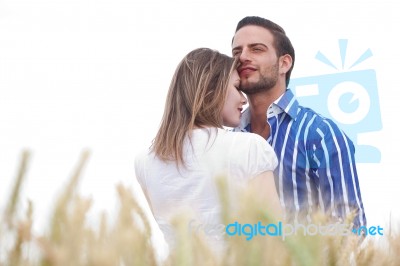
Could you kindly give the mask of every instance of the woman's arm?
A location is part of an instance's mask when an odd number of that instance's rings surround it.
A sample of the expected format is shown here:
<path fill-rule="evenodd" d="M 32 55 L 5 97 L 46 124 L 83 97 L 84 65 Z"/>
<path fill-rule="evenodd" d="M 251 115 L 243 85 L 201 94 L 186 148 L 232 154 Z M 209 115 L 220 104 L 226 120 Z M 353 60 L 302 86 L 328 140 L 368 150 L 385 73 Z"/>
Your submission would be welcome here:
<path fill-rule="evenodd" d="M 249 184 L 250 195 L 255 199 L 256 203 L 260 206 L 266 206 L 267 213 L 271 214 L 272 218 L 278 221 L 281 221 L 283 217 L 283 211 L 280 202 L 278 194 L 276 190 L 274 176 L 272 171 L 265 171 L 252 179 Z"/>

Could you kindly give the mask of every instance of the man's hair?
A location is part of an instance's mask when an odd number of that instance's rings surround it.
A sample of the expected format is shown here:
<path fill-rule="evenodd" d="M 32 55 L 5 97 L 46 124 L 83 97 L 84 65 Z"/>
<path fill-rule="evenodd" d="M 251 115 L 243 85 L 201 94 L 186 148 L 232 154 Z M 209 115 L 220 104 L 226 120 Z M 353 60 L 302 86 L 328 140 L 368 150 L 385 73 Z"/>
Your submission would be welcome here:
<path fill-rule="evenodd" d="M 290 79 L 291 72 L 294 66 L 295 58 L 295 53 L 294 49 L 290 40 L 287 36 L 283 28 L 277 24 L 267 19 L 256 16 L 247 16 L 238 22 L 235 33 L 240 29 L 245 26 L 251 25 L 263 27 L 271 32 L 274 38 L 273 45 L 277 52 L 277 56 L 279 57 L 283 55 L 288 54 L 292 57 L 292 66 L 286 74 L 286 86 L 288 86 Z"/>
<path fill-rule="evenodd" d="M 225 101 L 229 80 L 232 73 L 236 68 L 237 62 L 232 58 L 217 51 L 206 48 L 200 48 L 192 51 L 186 55 L 178 65 L 170 85 L 167 97 L 163 116 L 160 127 L 152 145 L 152 149 L 159 158 L 164 161 L 176 161 L 177 165 L 185 165 L 183 157 L 183 145 L 186 137 L 190 137 L 191 131 L 196 127 L 223 127 L 222 115 L 222 111 Z"/>

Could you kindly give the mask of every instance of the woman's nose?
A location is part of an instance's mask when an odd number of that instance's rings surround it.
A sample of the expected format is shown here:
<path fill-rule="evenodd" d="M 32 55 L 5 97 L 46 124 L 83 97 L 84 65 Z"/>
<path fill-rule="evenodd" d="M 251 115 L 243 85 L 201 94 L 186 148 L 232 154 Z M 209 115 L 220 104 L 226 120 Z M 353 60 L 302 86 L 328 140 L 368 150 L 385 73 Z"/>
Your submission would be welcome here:
<path fill-rule="evenodd" d="M 241 98 L 241 103 L 244 105 L 248 103 L 248 101 L 244 94 L 242 93 L 244 92 L 240 92 Z"/>

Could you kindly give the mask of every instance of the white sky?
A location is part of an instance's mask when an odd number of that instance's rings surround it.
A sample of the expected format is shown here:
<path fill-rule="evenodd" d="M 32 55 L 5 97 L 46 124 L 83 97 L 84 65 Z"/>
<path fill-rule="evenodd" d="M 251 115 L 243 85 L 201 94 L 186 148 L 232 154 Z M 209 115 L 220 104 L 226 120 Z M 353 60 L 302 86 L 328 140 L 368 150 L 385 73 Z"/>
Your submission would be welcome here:
<path fill-rule="evenodd" d="M 136 153 L 149 145 L 155 134 L 160 121 L 167 89 L 176 65 L 187 52 L 198 47 L 210 47 L 230 55 L 230 44 L 237 22 L 244 16 L 257 15 L 271 19 L 285 28 L 296 49 L 296 63 L 292 78 L 332 73 L 332 69 L 314 59 L 316 52 L 322 49 L 333 61 L 340 62 L 337 39 L 349 39 L 348 58 L 357 57 L 369 47 L 373 52 L 373 57 L 360 64 L 358 69 L 375 69 L 377 76 L 383 127 L 382 131 L 360 136 L 360 140 L 378 147 L 383 155 L 380 164 L 359 164 L 358 169 L 364 203 L 370 225 L 385 225 L 391 216 L 398 223 L 400 218 L 399 193 L 400 182 L 397 175 L 399 143 L 395 137 L 397 120 L 393 112 L 399 98 L 398 82 L 399 42 L 394 36 L 400 21 L 397 12 L 400 8 L 399 1 L 343 1 L 298 1 L 294 0 L 256 1 L 226 1 L 204 0 L 200 1 L 78 0 L 0 0 L 0 208 L 4 206 L 23 149 L 28 149 L 33 153 L 22 195 L 22 200 L 31 199 L 35 205 L 36 226 L 44 222 L 53 202 L 72 172 L 83 149 L 89 148 L 92 154 L 80 185 L 81 193 L 94 199 L 93 213 L 103 210 L 112 211 L 116 202 L 115 184 L 120 182 L 136 188 L 133 161 Z"/>

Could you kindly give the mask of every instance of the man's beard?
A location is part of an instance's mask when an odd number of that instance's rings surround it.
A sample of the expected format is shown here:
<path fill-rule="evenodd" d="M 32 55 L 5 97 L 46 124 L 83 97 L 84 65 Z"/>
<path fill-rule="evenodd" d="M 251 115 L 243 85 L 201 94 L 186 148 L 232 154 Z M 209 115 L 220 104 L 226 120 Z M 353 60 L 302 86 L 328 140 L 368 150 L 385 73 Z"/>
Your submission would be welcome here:
<path fill-rule="evenodd" d="M 271 66 L 269 70 L 270 76 L 265 76 L 260 73 L 260 79 L 258 82 L 254 83 L 249 83 L 245 85 L 241 82 L 240 86 L 240 90 L 244 92 L 247 95 L 251 95 L 256 94 L 260 92 L 263 92 L 271 90 L 276 84 L 278 79 L 278 64 L 273 64 L 275 65 Z"/>

